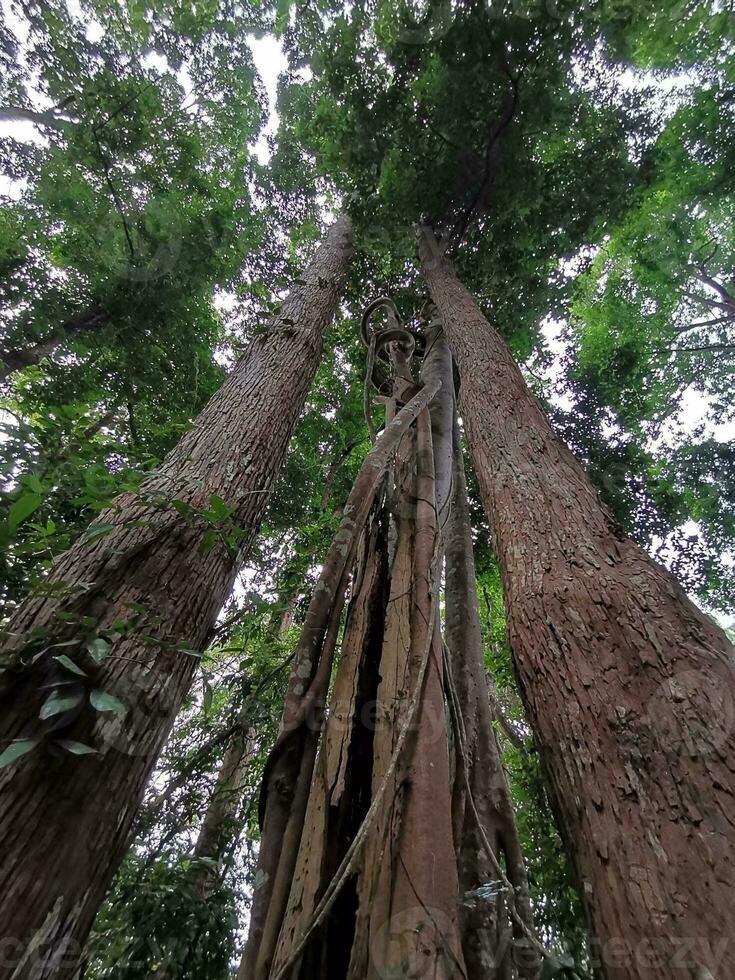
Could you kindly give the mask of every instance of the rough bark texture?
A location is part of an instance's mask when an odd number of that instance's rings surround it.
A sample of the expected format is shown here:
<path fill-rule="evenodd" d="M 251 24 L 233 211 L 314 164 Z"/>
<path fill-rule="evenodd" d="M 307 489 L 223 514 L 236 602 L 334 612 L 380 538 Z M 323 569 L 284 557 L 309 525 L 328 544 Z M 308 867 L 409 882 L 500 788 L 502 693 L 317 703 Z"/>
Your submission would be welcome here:
<path fill-rule="evenodd" d="M 232 508 L 232 519 L 243 531 L 241 555 L 249 549 L 320 358 L 322 332 L 337 308 L 340 281 L 350 260 L 350 221 L 341 217 L 330 230 L 305 274 L 305 283 L 293 289 L 277 315 L 249 349 L 189 432 L 144 489 L 152 503 L 126 495 L 99 519 L 109 530 L 92 541 L 80 540 L 53 568 L 49 581 L 64 589 L 62 596 L 26 600 L 10 624 L 0 730 L 0 748 L 12 740 L 39 734 L 38 708 L 47 692 L 39 687 L 65 680 L 50 650 L 31 666 L 21 664 L 32 630 L 47 630 L 43 643 L 80 638 L 80 646 L 63 649 L 87 671 L 88 678 L 76 678 L 81 704 L 47 721 L 43 745 L 0 774 L 0 933 L 5 943 L 0 977 L 31 980 L 68 977 L 101 899 L 124 852 L 129 831 L 147 779 L 192 678 L 197 660 L 177 647 L 202 650 L 236 573 L 237 555 L 219 538 L 202 547 L 208 524 L 203 519 L 167 506 L 175 498 L 195 509 L 208 509 L 215 493 Z M 87 635 L 132 617 L 131 601 L 140 625 L 116 638 L 101 665 L 85 655 L 80 623 L 60 622 L 57 613 L 90 617 Z M 112 693 L 125 704 L 126 716 L 92 711 L 86 700 L 89 686 Z M 100 755 L 78 757 L 49 746 L 52 735 L 94 745 Z"/>
<path fill-rule="evenodd" d="M 45 339 L 25 347 L 17 348 L 7 346 L 6 340 L 0 341 L 0 380 L 3 380 L 13 373 L 26 367 L 37 364 L 49 356 L 65 340 L 72 339 L 86 332 L 91 332 L 108 323 L 111 315 L 102 307 L 95 307 L 84 314 L 69 320 Z"/>
<path fill-rule="evenodd" d="M 435 324 L 421 375 L 427 390 L 439 391 L 397 445 L 395 464 L 387 481 L 385 500 L 377 503 L 362 540 L 347 624 L 321 748 L 312 779 L 310 755 L 303 751 L 288 830 L 298 826 L 299 844 L 297 859 L 288 866 L 288 898 L 284 907 L 275 904 L 285 863 L 281 854 L 255 976 L 362 980 L 421 974 L 444 980 L 464 976 L 457 911 L 457 872 L 452 836 L 450 775 L 444 698 L 442 646 L 437 611 L 438 511 L 447 511 L 450 486 L 453 401 L 450 354 Z M 386 405 L 387 427 L 373 451 L 380 447 L 396 424 L 396 406 L 415 386 L 402 351 L 393 347 L 393 396 Z M 336 874 L 342 885 L 326 919 L 311 930 L 321 902 L 333 886 Z M 296 808 L 302 782 L 310 787 L 304 812 Z M 344 864 L 358 840 L 361 848 L 348 865 Z M 271 942 L 277 938 L 271 964 Z"/>
<path fill-rule="evenodd" d="M 377 794 L 391 763 L 429 645 L 419 704 L 405 753 L 392 775 L 390 786 L 369 830 L 360 861 L 356 889 L 356 913 L 348 979 L 357 980 L 402 976 L 431 976 L 439 980 L 464 976 L 457 913 L 457 872 L 452 836 L 449 763 L 444 703 L 441 640 L 436 606 L 439 518 L 445 513 L 451 480 L 451 440 L 453 404 L 450 355 L 436 323 L 429 330 L 421 379 L 440 381 L 442 386 L 430 406 L 430 417 L 419 419 L 417 430 L 399 451 L 395 474 L 395 488 L 388 496 L 393 528 L 390 584 L 375 700 L 372 748 L 372 797 Z"/>
<path fill-rule="evenodd" d="M 476 590 L 472 536 L 459 428 L 455 423 L 453 481 L 451 511 L 445 539 L 446 642 L 464 728 L 464 758 L 457 761 L 453 795 L 454 838 L 458 856 L 462 942 L 468 980 L 504 980 L 515 976 L 532 977 L 538 973 L 538 958 L 516 928 L 505 911 L 509 899 L 529 930 L 533 928 L 527 877 L 510 792 L 495 734 L 484 664 L 482 637 Z M 505 894 L 496 869 L 500 864 L 513 887 L 513 896 Z M 487 853 L 477 820 L 478 816 L 486 839 L 494 847 L 494 859 Z M 461 766 L 467 766 L 467 780 L 475 808 L 471 805 Z M 478 890 L 489 885 L 486 894 Z"/>
<path fill-rule="evenodd" d="M 260 821 L 263 831 L 258 861 L 259 883 L 254 892 L 248 940 L 238 975 L 246 980 L 268 976 L 288 895 L 286 891 L 297 855 L 293 850 L 296 832 L 301 830 L 296 806 L 306 808 L 307 802 L 303 794 L 308 788 L 315 757 L 318 716 L 313 713 L 323 706 L 329 680 L 339 614 L 335 604 L 341 603 L 361 533 L 382 477 L 393 453 L 417 415 L 423 411 L 438 387 L 427 385 L 392 420 L 366 458 L 345 505 L 339 529 L 332 543 L 310 602 L 298 646 L 286 696 L 279 736 L 266 764 L 261 791 Z"/>
<path fill-rule="evenodd" d="M 377 690 L 373 750 L 372 795 L 376 794 L 392 759 L 416 687 L 428 644 L 429 656 L 407 754 L 392 776 L 393 784 L 375 818 L 364 849 L 357 889 L 358 907 L 348 980 L 427 975 L 440 980 L 464 976 L 457 918 L 457 873 L 452 837 L 449 764 L 443 690 L 443 669 L 436 601 L 437 524 L 430 420 L 420 419 L 416 435 L 415 468 L 410 454 L 407 461 L 414 474 L 399 474 L 397 535 L 380 668 L 381 680 Z"/>
<path fill-rule="evenodd" d="M 509 636 L 526 708 L 542 755 L 557 816 L 575 863 L 591 919 L 593 951 L 604 977 L 629 980 L 735 976 L 735 942 L 731 939 L 735 884 L 731 870 L 735 861 L 735 761 L 732 646 L 718 627 L 689 601 L 677 581 L 616 527 L 581 466 L 554 432 L 526 385 L 509 351 L 440 253 L 430 231 L 419 232 L 424 273 L 461 374 L 461 409 L 488 519 L 493 530 L 506 596 Z"/>
<path fill-rule="evenodd" d="M 378 506 L 366 532 L 361 567 L 351 600 L 323 740 L 312 785 L 296 869 L 279 938 L 276 964 L 283 962 L 306 929 L 315 905 L 334 875 L 369 806 L 372 765 L 372 734 L 370 723 L 377 685 L 388 579 L 386 525 Z M 352 943 L 355 909 L 355 882 L 349 882 L 324 926 L 317 930 L 305 951 L 299 976 L 332 978 L 345 977 Z"/>

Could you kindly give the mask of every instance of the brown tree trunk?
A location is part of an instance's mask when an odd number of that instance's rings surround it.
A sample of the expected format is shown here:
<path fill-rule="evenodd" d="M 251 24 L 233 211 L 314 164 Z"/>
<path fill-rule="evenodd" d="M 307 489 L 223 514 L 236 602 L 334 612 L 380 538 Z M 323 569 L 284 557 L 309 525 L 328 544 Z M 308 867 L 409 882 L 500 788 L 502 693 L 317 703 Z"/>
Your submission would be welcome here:
<path fill-rule="evenodd" d="M 69 976 L 97 909 L 124 852 L 130 828 L 147 779 L 193 676 L 197 660 L 187 650 L 201 651 L 234 580 L 238 561 L 249 550 L 321 355 L 323 327 L 333 318 L 350 253 L 350 221 L 343 217 L 332 226 L 306 272 L 304 284 L 294 287 L 278 313 L 259 335 L 185 437 L 138 495 L 123 495 L 50 571 L 48 596 L 31 597 L 21 607 L 9 625 L 0 732 L 0 749 L 14 739 L 43 737 L 41 744 L 13 765 L 0 770 L 0 934 L 5 941 L 0 977 L 34 980 Z M 41 723 L 37 718 L 51 685 L 79 702 Z M 118 696 L 126 713 L 96 712 L 88 702 L 90 687 Z M 58 737 L 94 746 L 98 755 L 74 756 L 59 745 Z M 87 676 L 69 673 L 53 656 L 61 649 Z M 231 517 L 212 516 L 215 494 L 231 509 Z M 242 529 L 238 554 L 231 537 L 233 523 Z M 59 641 L 70 645 L 48 650 L 33 662 L 36 652 Z M 100 647 L 100 631 L 105 631 L 110 650 Z M 87 642 L 99 661 L 85 652 Z"/>
<path fill-rule="evenodd" d="M 248 727 L 248 710 L 251 705 L 246 704 L 237 721 L 237 727 L 225 750 L 215 783 L 192 853 L 195 864 L 192 885 L 204 903 L 209 899 L 220 875 L 222 860 L 241 830 L 238 815 L 249 766 L 253 756 L 255 730 Z M 162 961 L 151 974 L 151 980 L 174 980 L 202 934 L 197 930 L 193 934 L 188 931 L 178 932 L 171 937 L 176 943 L 177 965 L 171 963 L 164 946 Z"/>
<path fill-rule="evenodd" d="M 673 576 L 618 530 L 579 463 L 555 433 L 526 386 L 509 350 L 458 280 L 427 228 L 420 230 L 419 245 L 424 273 L 460 371 L 462 413 L 487 516 L 493 530 L 506 598 L 509 636 L 524 700 L 543 759 L 559 824 L 574 860 L 591 919 L 593 953 L 604 977 L 629 980 L 735 976 L 735 944 L 731 937 L 735 890 L 734 762 L 735 757 L 732 647 L 722 631 L 688 599 Z"/>
<path fill-rule="evenodd" d="M 69 320 L 45 339 L 25 347 L 16 348 L 6 346 L 7 341 L 0 341 L 0 380 L 3 380 L 13 373 L 29 366 L 37 364 L 49 356 L 59 345 L 84 333 L 93 331 L 109 322 L 110 314 L 102 306 L 97 306 L 85 313 Z"/>
<path fill-rule="evenodd" d="M 217 876 L 221 860 L 239 832 L 237 817 L 242 798 L 248 770 L 253 754 L 255 731 L 248 727 L 247 714 L 250 708 L 249 703 L 238 721 L 238 727 L 225 750 L 213 791 L 208 803 L 193 852 L 193 858 L 202 864 L 198 880 L 198 888 L 203 900 L 207 900 Z"/>
<path fill-rule="evenodd" d="M 440 391 L 396 446 L 396 464 L 366 529 L 321 748 L 314 766 L 315 743 L 302 756 L 282 852 L 296 840 L 299 851 L 278 863 L 267 919 L 254 966 L 245 958 L 239 976 L 251 980 L 325 977 L 337 980 L 384 980 L 389 976 L 431 976 L 436 980 L 457 980 L 464 975 L 457 914 L 458 886 L 452 834 L 450 777 L 444 694 L 444 665 L 438 615 L 436 566 L 439 560 L 438 514 L 445 512 L 451 483 L 452 427 L 451 357 L 439 331 L 433 328 L 422 375 L 428 390 Z M 394 349 L 394 389 L 403 397 L 413 386 L 407 364 Z M 387 406 L 387 426 L 371 453 L 383 448 L 403 413 L 391 399 Z"/>
<path fill-rule="evenodd" d="M 360 534 L 369 513 L 381 479 L 393 453 L 408 429 L 431 399 L 437 388 L 436 383 L 421 390 L 391 422 L 366 458 L 346 503 L 341 521 L 311 599 L 297 649 L 284 707 L 280 734 L 266 764 L 261 791 L 260 820 L 262 831 L 258 867 L 258 883 L 254 891 L 248 940 L 238 975 L 246 980 L 268 975 L 286 903 L 298 849 L 298 837 L 304 817 L 319 730 L 318 711 L 323 705 L 330 676 L 338 623 L 348 575 L 354 558 Z"/>
<path fill-rule="evenodd" d="M 517 919 L 530 931 L 533 927 L 527 877 L 511 796 L 495 734 L 484 663 L 482 637 L 476 590 L 472 537 L 459 427 L 455 423 L 453 480 L 451 511 L 445 541 L 446 643 L 463 727 L 464 743 L 456 767 L 453 797 L 453 819 L 459 871 L 462 942 L 468 980 L 504 980 L 515 976 L 534 977 L 538 970 L 538 953 L 527 943 L 527 937 Z M 509 895 L 497 868 L 501 867 L 514 891 Z M 486 852 L 485 840 L 492 845 L 493 855 Z M 515 918 L 507 914 L 507 908 L 515 910 Z"/>

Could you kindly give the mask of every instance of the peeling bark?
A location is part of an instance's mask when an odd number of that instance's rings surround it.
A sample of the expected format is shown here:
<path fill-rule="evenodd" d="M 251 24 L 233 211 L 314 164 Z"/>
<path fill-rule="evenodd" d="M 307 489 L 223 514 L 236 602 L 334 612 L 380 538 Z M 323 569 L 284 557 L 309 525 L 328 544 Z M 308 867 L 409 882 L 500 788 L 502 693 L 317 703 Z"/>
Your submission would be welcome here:
<path fill-rule="evenodd" d="M 735 888 L 730 870 L 735 865 L 733 648 L 721 630 L 687 598 L 677 581 L 616 527 L 577 460 L 557 436 L 527 388 L 511 354 L 441 254 L 431 232 L 423 228 L 418 238 L 424 273 L 460 371 L 462 414 L 486 512 L 494 533 L 507 604 L 509 637 L 526 708 L 542 757 L 557 818 L 575 864 L 591 920 L 592 947 L 601 975 L 612 980 L 669 980 L 673 977 L 735 976 L 735 944 L 731 938 Z"/>
<path fill-rule="evenodd" d="M 145 627 L 121 633 L 100 665 L 85 655 L 83 646 L 64 649 L 88 671 L 89 681 L 79 682 L 116 695 L 126 707 L 125 717 L 92 711 L 86 702 L 46 723 L 44 745 L 0 773 L 0 934 L 7 940 L 0 976 L 17 980 L 56 980 L 73 975 L 79 950 L 126 846 L 129 831 L 149 775 L 195 672 L 196 659 L 179 648 L 202 650 L 235 577 L 238 556 L 220 540 L 202 549 L 207 523 L 181 514 L 167 503 L 179 498 L 195 509 L 206 509 L 215 493 L 232 508 L 232 519 L 244 532 L 239 555 L 248 553 L 320 357 L 323 329 L 333 317 L 350 254 L 351 226 L 345 217 L 333 225 L 308 268 L 304 284 L 294 287 L 279 312 L 253 343 L 198 420 L 142 491 L 165 506 L 151 506 L 138 496 L 124 495 L 96 523 L 107 531 L 86 544 L 83 537 L 53 566 L 48 582 L 63 590 L 63 596 L 29 598 L 20 608 L 8 628 L 0 726 L 0 744 L 39 734 L 38 710 L 46 694 L 41 685 L 59 682 L 59 669 L 50 650 L 33 665 L 23 668 L 20 658 L 35 630 L 46 629 L 45 644 L 80 636 L 79 624 L 58 621 L 57 613 L 91 617 L 90 633 L 131 618 L 131 601 L 142 607 Z M 95 746 L 100 755 L 76 756 L 43 747 L 56 734 Z"/>
<path fill-rule="evenodd" d="M 314 768 L 311 752 L 302 749 L 289 820 L 288 831 L 298 828 L 298 855 L 292 865 L 280 858 L 255 970 L 245 958 L 239 976 L 243 980 L 274 978 L 346 980 L 385 980 L 388 976 L 430 975 L 438 980 L 466 977 L 459 934 L 457 868 L 452 836 L 451 798 L 442 647 L 437 610 L 437 566 L 440 551 L 437 513 L 446 510 L 450 488 L 453 403 L 450 354 L 435 324 L 422 378 L 438 394 L 400 439 L 382 505 L 377 503 L 364 534 L 340 657 L 319 756 Z M 394 349 L 394 397 L 404 398 L 413 384 L 408 366 Z M 391 398 L 386 407 L 387 427 L 373 451 L 380 447 L 401 416 Z M 285 907 L 275 901 L 287 882 L 289 889 Z M 302 811 L 300 793 L 307 784 L 310 794 Z M 327 911 L 323 904 L 329 895 L 335 896 Z M 259 941 L 251 926 L 250 944 Z M 282 836 L 284 850 L 289 841 L 289 831 Z"/>
<path fill-rule="evenodd" d="M 260 821 L 263 830 L 258 865 L 258 884 L 254 892 L 249 936 L 238 975 L 243 979 L 268 975 L 287 898 L 283 891 L 293 872 L 293 843 L 303 815 L 297 816 L 297 807 L 306 807 L 306 801 L 302 794 L 308 786 L 315 758 L 316 742 L 314 738 L 315 712 L 324 704 L 334 647 L 327 647 L 326 639 L 335 623 L 335 604 L 341 603 L 360 534 L 391 456 L 416 417 L 424 410 L 437 388 L 435 384 L 423 388 L 392 420 L 366 458 L 346 503 L 339 528 L 326 559 L 307 612 L 285 701 L 280 733 L 265 768 L 261 792 Z M 288 851 L 282 852 L 288 835 Z M 274 901 L 276 885 L 280 891 Z"/>

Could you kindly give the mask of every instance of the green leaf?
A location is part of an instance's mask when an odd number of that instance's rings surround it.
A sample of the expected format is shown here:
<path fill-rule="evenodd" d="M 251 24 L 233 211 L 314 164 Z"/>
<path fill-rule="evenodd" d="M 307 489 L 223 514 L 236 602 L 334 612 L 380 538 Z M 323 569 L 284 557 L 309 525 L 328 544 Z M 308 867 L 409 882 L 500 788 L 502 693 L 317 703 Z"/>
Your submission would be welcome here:
<path fill-rule="evenodd" d="M 229 507 L 222 497 L 213 494 L 210 498 L 210 506 L 212 514 L 218 519 L 223 520 L 230 516 L 232 512 L 232 508 Z"/>
<path fill-rule="evenodd" d="M 185 517 L 189 517 L 193 511 L 192 507 L 185 501 L 178 498 L 171 500 L 171 506 L 180 514 Z"/>
<path fill-rule="evenodd" d="M 199 546 L 199 551 L 200 555 L 205 556 L 211 551 L 217 539 L 216 531 L 210 528 L 205 533 Z"/>
<path fill-rule="evenodd" d="M 190 648 L 184 643 L 178 643 L 175 648 L 177 651 L 196 658 L 200 660 L 203 656 L 202 652 L 194 650 Z"/>
<path fill-rule="evenodd" d="M 115 696 L 106 692 L 99 690 L 94 690 L 90 692 L 90 702 L 97 712 L 113 712 L 123 717 L 127 710 L 124 704 Z"/>
<path fill-rule="evenodd" d="M 8 514 L 8 520 L 11 530 L 13 530 L 35 511 L 42 502 L 42 497 L 36 493 L 27 493 L 22 496 L 13 503 L 10 508 Z"/>
<path fill-rule="evenodd" d="M 64 654 L 54 657 L 62 666 L 74 673 L 81 676 L 87 676 L 85 672 L 67 656 Z"/>
<path fill-rule="evenodd" d="M 22 481 L 34 494 L 41 495 L 43 492 L 43 487 L 38 476 L 32 473 L 26 473 L 22 479 Z"/>
<path fill-rule="evenodd" d="M 95 637 L 87 642 L 86 648 L 93 660 L 99 664 L 108 656 L 110 648 L 109 642 L 100 637 Z"/>
<path fill-rule="evenodd" d="M 54 690 L 41 707 L 39 714 L 39 719 L 44 720 L 72 709 L 78 705 L 82 699 L 82 693 L 66 694 Z"/>
<path fill-rule="evenodd" d="M 6 767 L 32 750 L 39 743 L 39 738 L 33 739 L 21 739 L 12 741 L 0 755 L 0 769 Z"/>
<path fill-rule="evenodd" d="M 59 739 L 56 743 L 72 754 L 78 755 L 99 754 L 99 751 L 83 743 L 69 739 Z"/>
<path fill-rule="evenodd" d="M 85 543 L 89 543 L 102 537 L 114 530 L 115 525 L 105 522 L 92 524 L 81 536 L 81 541 Z"/>

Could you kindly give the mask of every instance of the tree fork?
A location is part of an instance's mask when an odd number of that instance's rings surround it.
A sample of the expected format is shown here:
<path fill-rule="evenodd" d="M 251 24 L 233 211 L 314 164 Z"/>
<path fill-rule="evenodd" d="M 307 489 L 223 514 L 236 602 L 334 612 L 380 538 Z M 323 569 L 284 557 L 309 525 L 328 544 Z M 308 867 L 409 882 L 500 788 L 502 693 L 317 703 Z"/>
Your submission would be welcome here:
<path fill-rule="evenodd" d="M 687 598 L 677 580 L 618 530 L 579 463 L 555 433 L 527 387 L 509 351 L 456 276 L 429 228 L 418 231 L 422 268 L 461 374 L 461 409 L 485 510 L 494 534 L 505 594 L 510 642 L 524 700 L 543 761 L 557 818 L 577 871 L 591 920 L 593 956 L 607 980 L 644 980 L 735 975 L 735 946 L 730 935 L 735 883 L 727 870 L 735 863 L 733 695 L 733 648 L 722 631 Z"/>
<path fill-rule="evenodd" d="M 7 940 L 0 977 L 16 980 L 58 980 L 73 975 L 79 951 L 110 881 L 124 853 L 130 829 L 148 777 L 194 674 L 196 661 L 187 651 L 203 649 L 236 574 L 238 555 L 197 513 L 209 510 L 213 495 L 225 501 L 229 525 L 240 528 L 239 557 L 248 553 L 320 358 L 323 329 L 334 315 L 351 252 L 351 223 L 343 216 L 332 226 L 308 267 L 303 285 L 294 286 L 279 312 L 260 333 L 186 435 L 138 495 L 124 494 L 57 563 L 49 574 L 47 595 L 28 598 L 8 625 L 0 739 L 2 748 L 14 739 L 42 739 L 34 751 L 0 772 L 0 843 L 4 860 L 0 872 L 0 934 Z M 88 676 L 75 678 L 78 698 L 69 709 L 39 723 L 38 714 L 49 685 L 68 691 L 68 679 L 48 648 L 31 666 L 24 666 L 24 651 L 39 652 L 54 642 L 77 642 L 63 649 Z M 96 713 L 87 702 L 90 687 L 118 697 L 126 715 Z M 56 739 L 91 745 L 99 755 L 69 755 Z M 107 631 L 109 645 L 99 663 L 84 647 L 99 651 L 99 630 Z"/>

